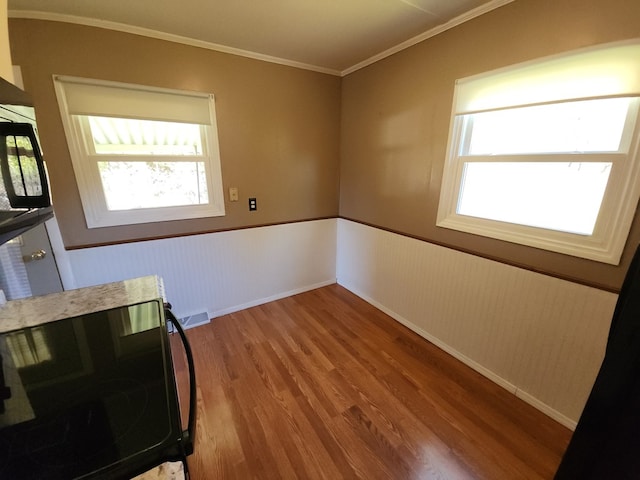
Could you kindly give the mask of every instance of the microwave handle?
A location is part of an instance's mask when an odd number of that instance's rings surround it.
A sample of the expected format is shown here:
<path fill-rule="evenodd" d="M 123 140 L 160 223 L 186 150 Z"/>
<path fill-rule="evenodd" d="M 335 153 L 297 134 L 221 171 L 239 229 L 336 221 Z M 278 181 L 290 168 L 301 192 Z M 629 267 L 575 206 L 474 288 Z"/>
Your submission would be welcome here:
<path fill-rule="evenodd" d="M 167 319 L 175 328 L 179 335 L 185 351 L 188 366 L 189 376 L 189 406 L 187 430 L 183 432 L 181 444 L 185 455 L 190 455 L 194 452 L 194 447 L 196 424 L 197 397 L 196 384 L 195 367 L 191 348 L 183 328 L 171 310 L 171 304 L 165 302 L 165 315 Z"/>

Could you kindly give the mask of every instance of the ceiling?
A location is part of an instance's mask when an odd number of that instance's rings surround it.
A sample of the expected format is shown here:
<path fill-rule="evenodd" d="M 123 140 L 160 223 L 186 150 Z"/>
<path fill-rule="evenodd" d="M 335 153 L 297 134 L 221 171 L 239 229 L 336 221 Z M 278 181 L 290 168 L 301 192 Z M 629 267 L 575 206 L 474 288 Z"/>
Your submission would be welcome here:
<path fill-rule="evenodd" d="M 334 74 L 345 74 L 389 54 L 514 0 L 180 0 L 120 0 L 98 1 L 74 0 L 8 0 L 9 17 L 50 19 L 97 26 L 162 38 Z"/>

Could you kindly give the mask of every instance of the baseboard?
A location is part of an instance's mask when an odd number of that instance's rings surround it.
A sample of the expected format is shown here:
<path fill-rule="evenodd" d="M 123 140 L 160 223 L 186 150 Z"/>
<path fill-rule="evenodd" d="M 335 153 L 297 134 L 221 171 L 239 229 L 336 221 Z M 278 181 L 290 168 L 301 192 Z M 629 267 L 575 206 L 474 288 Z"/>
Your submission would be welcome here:
<path fill-rule="evenodd" d="M 428 341 L 495 383 L 564 426 L 574 431 L 577 423 L 538 399 L 527 393 L 519 389 L 519 388 L 497 374 L 471 359 L 414 324 L 405 318 L 381 304 L 369 296 L 338 281 L 340 285 L 377 308 Z"/>
<path fill-rule="evenodd" d="M 337 283 L 335 278 L 333 279 L 302 287 L 288 291 L 279 293 L 275 295 L 254 300 L 241 304 L 218 310 L 211 313 L 211 319 L 232 313 L 281 299 L 294 295 L 319 288 Z"/>
<path fill-rule="evenodd" d="M 535 397 L 519 389 L 515 393 L 517 397 L 521 399 L 532 406 L 571 430 L 576 430 L 577 422 L 562 414 L 539 400 Z"/>

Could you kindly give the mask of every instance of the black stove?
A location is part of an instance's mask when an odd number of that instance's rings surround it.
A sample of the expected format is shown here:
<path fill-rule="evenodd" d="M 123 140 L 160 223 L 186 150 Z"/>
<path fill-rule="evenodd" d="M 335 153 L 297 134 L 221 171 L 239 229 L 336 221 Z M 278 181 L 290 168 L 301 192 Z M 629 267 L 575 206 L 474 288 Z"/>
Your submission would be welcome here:
<path fill-rule="evenodd" d="M 16 480 L 51 479 L 130 478 L 166 461 L 184 460 L 193 451 L 192 432 L 182 429 L 163 303 L 159 300 L 70 318 L 0 335 L 0 478 Z M 191 352 L 185 342 L 188 359 Z M 173 317 L 169 311 L 167 316 L 171 321 Z"/>

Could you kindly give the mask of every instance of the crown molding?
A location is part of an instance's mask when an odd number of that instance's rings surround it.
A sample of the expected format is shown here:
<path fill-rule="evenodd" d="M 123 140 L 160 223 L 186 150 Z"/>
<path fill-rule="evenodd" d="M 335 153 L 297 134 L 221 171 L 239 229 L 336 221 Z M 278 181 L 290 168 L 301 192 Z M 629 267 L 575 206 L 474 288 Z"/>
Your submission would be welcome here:
<path fill-rule="evenodd" d="M 340 71 L 254 52 L 168 33 L 121 23 L 64 14 L 37 11 L 17 10 L 8 10 L 8 18 L 40 20 L 61 22 L 106 29 L 162 40 L 173 42 L 239 56 L 272 63 L 336 76 L 340 76 Z"/>

